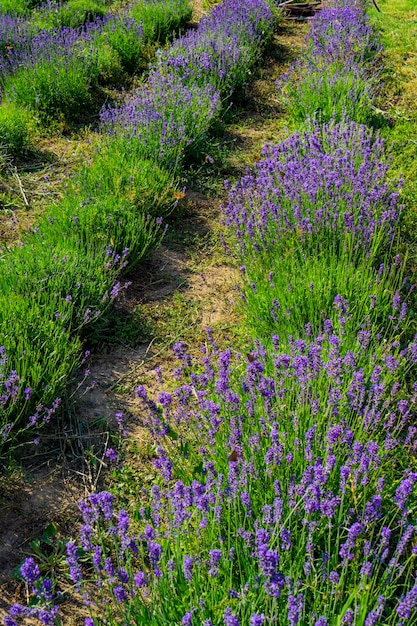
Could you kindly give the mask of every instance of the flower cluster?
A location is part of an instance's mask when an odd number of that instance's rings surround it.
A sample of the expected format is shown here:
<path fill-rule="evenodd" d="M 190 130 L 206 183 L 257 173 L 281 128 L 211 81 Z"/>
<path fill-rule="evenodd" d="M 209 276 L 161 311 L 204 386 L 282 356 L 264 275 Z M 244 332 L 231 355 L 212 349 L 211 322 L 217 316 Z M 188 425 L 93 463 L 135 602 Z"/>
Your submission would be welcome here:
<path fill-rule="evenodd" d="M 5 617 L 3 622 L 5 626 L 17 626 L 18 623 L 15 618 L 24 618 L 35 619 L 40 623 L 46 626 L 52 626 L 56 623 L 56 619 L 59 608 L 56 602 L 60 598 L 53 594 L 53 584 L 51 580 L 46 578 L 42 580 L 39 568 L 31 556 L 23 564 L 20 571 L 23 579 L 26 585 L 31 592 L 35 600 L 32 606 L 29 607 L 16 603 L 11 607 L 8 615 Z"/>

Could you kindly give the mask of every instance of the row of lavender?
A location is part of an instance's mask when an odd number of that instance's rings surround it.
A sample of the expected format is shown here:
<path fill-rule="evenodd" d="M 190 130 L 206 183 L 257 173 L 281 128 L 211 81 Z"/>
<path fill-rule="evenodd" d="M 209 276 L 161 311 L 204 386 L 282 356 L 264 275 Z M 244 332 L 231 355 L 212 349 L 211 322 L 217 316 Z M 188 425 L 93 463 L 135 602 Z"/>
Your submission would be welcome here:
<path fill-rule="evenodd" d="M 183 55 L 182 47 L 193 41 L 195 71 L 191 78 L 179 76 L 177 70 L 160 59 L 148 83 L 137 90 L 126 105 L 103 113 L 109 133 L 107 140 L 100 142 L 92 163 L 83 167 L 69 184 L 62 199 L 38 223 L 21 246 L 13 249 L 6 255 L 0 268 L 3 291 L 0 300 L 0 320 L 3 349 L 1 363 L 1 431 L 3 440 L 9 441 L 23 429 L 39 427 L 49 422 L 58 402 L 55 398 L 62 393 L 79 358 L 82 337 L 124 287 L 117 279 L 128 263 L 131 269 L 150 249 L 158 244 L 163 234 L 161 212 L 173 208 L 175 181 L 184 155 L 208 132 L 214 116 L 220 114 L 222 104 L 219 89 L 227 79 L 229 95 L 250 70 L 274 27 L 275 19 L 266 3 L 249 0 L 240 8 L 227 1 L 203 19 L 195 32 L 180 39 L 163 55 Z M 211 73 L 199 66 L 199 55 L 205 58 Z M 122 118 L 129 119 L 129 126 L 119 124 Z M 237 76 L 232 81 L 233 67 Z"/>
<path fill-rule="evenodd" d="M 367 21 L 358 19 L 358 13 L 361 9 L 361 3 L 349 2 L 336 5 L 315 17 L 311 32 L 308 37 L 306 51 L 300 59 L 292 68 L 288 75 L 284 75 L 278 83 L 278 88 L 286 107 L 294 121 L 303 124 L 307 117 L 314 117 L 323 123 L 332 120 L 341 121 L 345 116 L 359 123 L 374 123 L 378 121 L 378 115 L 373 105 L 374 99 L 379 87 L 379 54 L 381 50 L 381 44 Z"/>
<path fill-rule="evenodd" d="M 197 30 L 189 32 L 160 54 L 157 62 L 151 71 L 147 84 L 135 91 L 121 107 L 104 109 L 101 120 L 110 137 L 110 145 L 133 144 L 139 156 L 151 158 L 175 171 L 189 153 L 198 151 L 199 144 L 231 95 L 241 89 L 248 77 L 250 70 L 258 60 L 263 46 L 272 34 L 274 18 L 268 3 L 248 0 L 240 7 L 230 2 L 223 3 L 214 10 L 209 18 L 203 18 Z"/>
<path fill-rule="evenodd" d="M 1 347 L 0 370 L 0 424 L 1 442 L 9 443 L 21 431 L 50 421 L 59 403 L 57 396 L 62 394 L 69 379 L 80 360 L 81 345 L 87 326 L 96 320 L 118 295 L 123 287 L 117 278 L 126 265 L 128 253 L 131 264 L 139 261 L 148 250 L 159 242 L 163 232 L 160 221 L 149 216 L 172 206 L 172 175 L 151 161 L 139 162 L 127 145 L 125 155 L 112 151 L 104 166 L 96 160 L 96 168 L 84 168 L 76 180 L 62 181 L 62 199 L 44 215 L 30 233 L 23 234 L 21 245 L 2 252 L 0 271 L 2 290 L 0 296 L 0 325 Z M 137 9 L 146 19 L 146 27 L 149 37 L 153 31 L 155 41 L 159 31 L 173 21 L 173 29 L 190 16 L 190 5 L 184 0 L 169 2 L 134 3 L 129 10 Z M 46 73 L 44 87 L 56 97 L 65 101 L 65 92 L 54 92 L 56 85 L 48 82 Z M 8 124 L 15 131 L 13 116 L 9 116 L 9 106 L 3 109 Z M 34 92 L 29 75 L 24 85 L 26 92 Z M 33 76 L 39 67 L 34 63 Z M 131 29 L 130 35 L 134 40 L 135 32 Z M 0 133 L 3 119 L 0 112 Z M 140 38 L 137 45 L 142 46 L 143 42 Z M 55 73 L 54 63 L 49 65 Z"/>
<path fill-rule="evenodd" d="M 25 17 L 17 17 L 7 13 L 0 14 L 0 79 L 2 103 L 0 107 L 0 142 L 10 155 L 19 156 L 29 148 L 34 128 L 39 121 L 49 124 L 59 121 L 70 122 L 85 118 L 104 97 L 103 87 L 120 86 L 131 76 L 145 67 L 150 47 L 157 42 L 162 44 L 191 18 L 190 5 L 183 0 L 152 0 L 148 2 L 135 2 L 123 7 L 108 7 L 101 3 L 49 3 Z M 66 24 L 57 18 L 67 15 L 75 17 Z"/>

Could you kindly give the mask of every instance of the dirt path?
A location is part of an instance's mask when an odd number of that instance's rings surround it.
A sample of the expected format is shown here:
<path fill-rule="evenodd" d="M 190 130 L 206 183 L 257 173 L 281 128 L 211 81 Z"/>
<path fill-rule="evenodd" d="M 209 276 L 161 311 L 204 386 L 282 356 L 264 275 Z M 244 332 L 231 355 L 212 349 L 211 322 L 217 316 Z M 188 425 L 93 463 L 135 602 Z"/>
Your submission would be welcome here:
<path fill-rule="evenodd" d="M 111 481 L 105 451 L 111 444 L 110 427 L 114 426 L 114 413 L 120 411 L 137 417 L 131 437 L 140 448 L 143 433 L 133 394 L 135 385 L 144 384 L 151 392 L 157 388 L 155 368 L 160 367 L 168 374 L 172 369 L 171 346 L 178 340 L 185 340 L 193 352 L 204 342 L 206 326 L 213 327 L 219 340 L 230 342 L 240 330 L 235 309 L 237 273 L 232 261 L 225 253 L 221 240 L 220 206 L 224 198 L 223 179 L 235 179 L 258 158 L 265 141 L 278 141 L 285 132 L 284 119 L 276 97 L 275 81 L 299 52 L 306 27 L 286 21 L 279 30 L 243 101 L 235 108 L 218 139 L 213 142 L 213 156 L 201 165 L 190 169 L 186 196 L 175 216 L 171 216 L 168 234 L 163 245 L 129 276 L 132 284 L 122 300 L 118 303 L 110 324 L 103 334 L 114 338 L 110 341 L 100 339 L 99 348 L 88 367 L 91 371 L 88 381 L 94 380 L 96 385 L 68 407 L 64 425 L 60 425 L 41 443 L 36 454 L 22 464 L 25 469 L 13 471 L 0 482 L 0 611 L 15 601 L 23 601 L 23 586 L 9 580 L 11 572 L 27 555 L 32 540 L 39 538 L 46 527 L 53 521 L 60 537 L 69 536 L 78 523 L 76 500 Z M 139 470 L 146 462 L 146 454 L 135 463 Z M 64 622 L 69 625 L 79 623 L 68 616 Z M 113 345 L 116 334 L 120 345 Z M 133 328 L 135 341 L 129 335 Z M 45 546 L 46 553 L 50 556 L 51 550 Z M 142 332 L 143 342 L 137 339 Z"/>

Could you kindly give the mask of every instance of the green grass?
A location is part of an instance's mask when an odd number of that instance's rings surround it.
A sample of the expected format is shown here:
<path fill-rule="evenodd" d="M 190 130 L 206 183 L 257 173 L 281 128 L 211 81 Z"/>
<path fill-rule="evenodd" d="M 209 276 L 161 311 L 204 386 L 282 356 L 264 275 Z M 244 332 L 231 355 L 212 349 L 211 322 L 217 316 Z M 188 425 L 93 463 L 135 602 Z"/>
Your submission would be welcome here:
<path fill-rule="evenodd" d="M 332 120 L 341 121 L 346 117 L 361 123 L 368 123 L 375 118 L 372 106 L 372 93 L 368 76 L 363 72 L 361 76 L 340 68 L 340 64 L 335 63 L 330 67 L 326 67 L 325 71 L 319 67 L 305 69 L 299 73 L 295 72 L 282 88 L 281 97 L 284 105 L 296 125 L 302 127 L 307 119 L 315 119 L 321 123 L 326 123 Z"/>
<path fill-rule="evenodd" d="M 30 148 L 32 141 L 32 136 L 35 126 L 35 122 L 32 115 L 24 108 L 19 106 L 12 102 L 5 101 L 0 104 L 0 154 L 4 152 L 9 155 L 15 156 L 19 156 L 25 153 Z"/>
<path fill-rule="evenodd" d="M 378 0 L 379 13 L 371 4 L 369 10 L 370 18 L 375 28 L 380 31 L 385 50 L 384 55 L 385 71 L 383 77 L 384 87 L 379 104 L 392 123 L 381 129 L 381 134 L 386 140 L 388 146 L 392 145 L 391 151 L 392 161 L 390 171 L 393 179 L 403 176 L 404 186 L 402 192 L 402 200 L 406 208 L 402 225 L 402 248 L 408 252 L 409 260 L 409 272 L 414 274 L 417 270 L 417 241 L 415 233 L 417 232 L 417 140 L 416 136 L 417 116 L 417 2 L 413 0 Z"/>
<path fill-rule="evenodd" d="M 42 4 L 43 0 L 2 0 L 0 8 L 0 13 L 9 13 L 13 15 L 19 16 L 23 16 L 28 14 L 28 12 Z"/>
<path fill-rule="evenodd" d="M 372 23 L 376 29 L 380 31 L 384 47 L 384 54 L 385 72 L 383 79 L 385 83 L 380 104 L 389 116 L 392 123 L 381 131 L 388 143 L 393 142 L 392 154 L 393 158 L 391 169 L 393 177 L 402 172 L 405 179 L 405 194 L 410 202 L 417 204 L 417 142 L 415 135 L 417 120 L 417 109 L 415 105 L 417 98 L 417 4 L 415 0 L 381 0 L 377 3 L 381 10 L 379 14 L 373 7 L 369 11 Z"/>
<path fill-rule="evenodd" d="M 54 62 L 42 61 L 33 68 L 21 68 L 15 73 L 4 78 L 3 85 L 4 99 L 23 107 L 27 107 L 37 114 L 44 121 L 61 117 L 68 119 L 79 119 L 82 113 L 92 105 L 92 92 L 91 87 L 97 85 L 99 73 L 98 65 L 93 56 L 83 58 L 75 56 L 68 59 L 64 58 L 57 58 Z"/>

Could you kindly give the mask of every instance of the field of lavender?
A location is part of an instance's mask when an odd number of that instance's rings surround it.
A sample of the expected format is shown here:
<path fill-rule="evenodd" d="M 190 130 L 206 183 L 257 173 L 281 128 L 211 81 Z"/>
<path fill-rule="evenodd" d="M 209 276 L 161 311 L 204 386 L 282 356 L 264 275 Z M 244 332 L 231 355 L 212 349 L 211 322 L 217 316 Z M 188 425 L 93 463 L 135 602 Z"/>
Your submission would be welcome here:
<path fill-rule="evenodd" d="M 406 210 L 400 201 L 403 182 L 390 176 L 388 149 L 377 129 L 383 123 L 376 106 L 383 55 L 382 45 L 367 16 L 368 6 L 359 0 L 334 0 L 314 16 L 308 32 L 305 53 L 276 87 L 295 130 L 282 144 L 265 144 L 261 160 L 236 183 L 225 182 L 229 197 L 222 210 L 229 251 L 241 268 L 241 316 L 252 347 L 240 354 L 234 346 L 220 351 L 210 328 L 200 362 L 194 361 L 182 340 L 172 347 L 178 363 L 172 382 L 153 399 L 142 385 L 135 390 L 146 426 L 154 439 L 157 480 L 122 509 L 111 492 L 96 492 L 78 504 L 83 521 L 78 539 L 71 538 L 65 546 L 67 575 L 90 617 L 83 618 L 84 626 L 144 624 L 198 626 L 296 626 L 408 626 L 417 625 L 417 469 L 416 380 L 417 346 L 409 264 L 400 246 L 400 226 Z M 29 270 L 12 273 L 12 266 L 28 268 L 33 250 L 49 244 L 57 229 L 81 246 L 85 264 L 93 232 L 102 233 L 109 219 L 97 208 L 117 191 L 102 179 L 103 194 L 90 198 L 96 177 L 113 163 L 110 154 L 155 163 L 175 177 L 201 142 L 233 91 L 242 86 L 274 27 L 274 13 L 264 0 L 224 0 L 198 26 L 160 54 L 148 80 L 123 105 L 104 108 L 100 118 L 108 138 L 93 163 L 82 170 L 65 199 L 29 238 L 30 244 L 10 253 L 10 290 L 16 311 L 27 288 Z M 43 577 L 38 563 L 30 556 L 20 569 L 32 603 L 12 606 L 4 626 L 16 626 L 28 617 L 46 625 L 61 624 L 59 609 L 63 594 L 56 580 Z M 110 302 L 123 286 L 112 283 L 134 248 L 136 224 L 121 200 L 119 216 L 111 220 L 115 246 L 93 256 L 109 266 L 95 298 L 107 290 Z M 87 311 L 84 290 L 91 274 L 85 265 L 86 277 L 78 293 L 69 282 L 60 289 L 58 327 L 78 329 L 100 310 L 99 301 Z M 15 371 L 5 377 L 5 412 L 21 397 L 19 417 L 27 407 Z M 155 227 L 153 244 L 160 235 L 159 218 L 144 217 L 144 233 Z M 61 267 L 73 266 L 69 281 L 75 281 L 78 270 L 68 255 Z M 96 208 L 88 223 L 77 206 Z M 118 414 L 119 427 L 128 436 L 122 414 Z M 137 248 L 131 262 L 141 257 Z M 56 284 L 65 279 L 64 268 Z"/>

